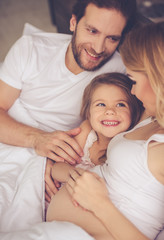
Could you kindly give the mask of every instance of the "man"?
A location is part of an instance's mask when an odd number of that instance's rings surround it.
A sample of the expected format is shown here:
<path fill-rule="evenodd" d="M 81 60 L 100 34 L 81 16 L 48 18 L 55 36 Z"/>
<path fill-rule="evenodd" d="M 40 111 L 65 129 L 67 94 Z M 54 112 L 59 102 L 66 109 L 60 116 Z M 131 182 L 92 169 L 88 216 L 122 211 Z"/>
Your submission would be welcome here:
<path fill-rule="evenodd" d="M 70 163 L 79 162 L 83 152 L 72 136 L 78 134 L 81 129 L 77 128 L 69 131 L 67 130 L 77 127 L 81 121 L 79 114 L 82 94 L 85 87 L 95 76 L 105 72 L 115 71 L 124 72 L 124 67 L 120 58 L 119 54 L 116 50 L 122 38 L 131 25 L 136 14 L 136 0 L 78 0 L 73 9 L 73 14 L 70 23 L 70 29 L 73 33 L 72 40 L 70 35 L 50 34 L 34 34 L 31 36 L 24 36 L 12 47 L 3 64 L 0 71 L 0 142 L 11 145 L 34 149 L 38 155 L 44 156 L 56 161 L 66 161 Z M 0 158 L 3 151 L 3 148 L 0 152 Z M 50 188 L 48 191 L 50 196 L 51 191 Z M 47 181 L 48 185 L 52 185 Z"/>

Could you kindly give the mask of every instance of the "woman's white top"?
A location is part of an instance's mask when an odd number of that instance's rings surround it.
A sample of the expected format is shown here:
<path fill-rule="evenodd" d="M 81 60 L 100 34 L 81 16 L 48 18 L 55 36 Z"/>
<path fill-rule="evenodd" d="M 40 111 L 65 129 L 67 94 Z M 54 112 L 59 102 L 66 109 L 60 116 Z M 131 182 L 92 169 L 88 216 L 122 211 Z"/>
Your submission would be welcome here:
<path fill-rule="evenodd" d="M 151 136 L 148 140 L 131 140 L 126 138 L 125 135 L 127 133 L 121 133 L 112 139 L 108 147 L 107 154 L 107 161 L 103 166 L 99 166 L 95 167 L 93 171 L 98 173 L 102 177 L 105 179 L 108 189 L 110 198 L 115 205 L 137 228 L 150 239 L 154 239 L 158 233 L 164 226 L 164 186 L 154 177 L 149 169 L 147 159 L 148 150 L 148 146 L 151 141 L 164 142 L 164 134 L 155 134 Z M 151 122 L 150 118 L 138 124 L 135 128 L 143 126 Z"/>

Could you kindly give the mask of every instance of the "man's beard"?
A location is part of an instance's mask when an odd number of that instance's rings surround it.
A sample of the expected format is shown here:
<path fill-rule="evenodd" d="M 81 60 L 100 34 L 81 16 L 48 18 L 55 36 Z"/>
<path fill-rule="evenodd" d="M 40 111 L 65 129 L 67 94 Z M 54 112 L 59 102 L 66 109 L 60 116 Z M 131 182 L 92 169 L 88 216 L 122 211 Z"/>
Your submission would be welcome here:
<path fill-rule="evenodd" d="M 81 60 L 81 54 L 80 49 L 79 51 L 76 45 L 76 29 L 75 32 L 73 34 L 71 43 L 72 45 L 72 50 L 74 58 L 76 62 L 80 68 L 86 71 L 94 71 L 100 68 L 111 58 L 113 54 L 109 55 L 109 54 L 103 52 L 102 54 L 96 54 L 94 50 L 91 51 L 94 51 L 95 55 L 103 57 L 101 61 L 98 65 L 94 65 L 89 67 L 89 66 L 88 67 L 86 63 L 85 66 Z M 87 64 L 89 65 L 89 63 Z"/>

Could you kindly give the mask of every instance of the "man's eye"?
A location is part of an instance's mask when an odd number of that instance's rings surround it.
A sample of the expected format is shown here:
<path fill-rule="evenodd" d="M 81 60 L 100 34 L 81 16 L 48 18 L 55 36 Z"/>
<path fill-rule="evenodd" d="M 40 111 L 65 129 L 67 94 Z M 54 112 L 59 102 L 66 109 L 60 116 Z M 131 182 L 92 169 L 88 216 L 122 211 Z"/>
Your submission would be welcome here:
<path fill-rule="evenodd" d="M 115 37 L 109 36 L 108 38 L 110 42 L 115 43 L 119 42 L 120 41 L 120 37 Z"/>
<path fill-rule="evenodd" d="M 108 39 L 114 42 L 116 42 L 120 41 L 120 38 L 119 37 L 109 36 Z"/>
<path fill-rule="evenodd" d="M 119 103 L 118 102 L 117 107 L 125 107 L 127 106 L 123 103 Z"/>
<path fill-rule="evenodd" d="M 94 33 L 98 32 L 94 29 L 88 29 L 89 32 L 94 34 Z"/>
<path fill-rule="evenodd" d="M 103 103 L 98 103 L 96 106 L 104 107 L 106 105 Z"/>

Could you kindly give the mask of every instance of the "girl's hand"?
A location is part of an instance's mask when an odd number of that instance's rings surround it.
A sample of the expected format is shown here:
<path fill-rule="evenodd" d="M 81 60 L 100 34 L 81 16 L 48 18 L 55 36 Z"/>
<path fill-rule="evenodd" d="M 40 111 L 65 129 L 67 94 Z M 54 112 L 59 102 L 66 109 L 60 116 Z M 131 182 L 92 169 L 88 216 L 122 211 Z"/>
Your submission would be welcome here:
<path fill-rule="evenodd" d="M 53 195 L 57 193 L 59 186 L 60 188 L 60 183 L 57 181 L 52 179 L 51 172 L 54 162 L 55 161 L 53 161 L 49 159 L 47 159 L 45 173 L 45 200 L 49 202 L 50 202 Z"/>
<path fill-rule="evenodd" d="M 95 211 L 100 203 L 104 204 L 103 203 L 103 200 L 109 199 L 108 194 L 108 192 L 104 179 L 100 178 L 97 174 L 79 169 L 77 169 L 70 172 L 70 178 L 66 185 L 66 187 L 69 193 L 72 197 L 74 204 L 74 205 L 78 204 L 82 207 L 90 211 L 95 212 Z"/>

